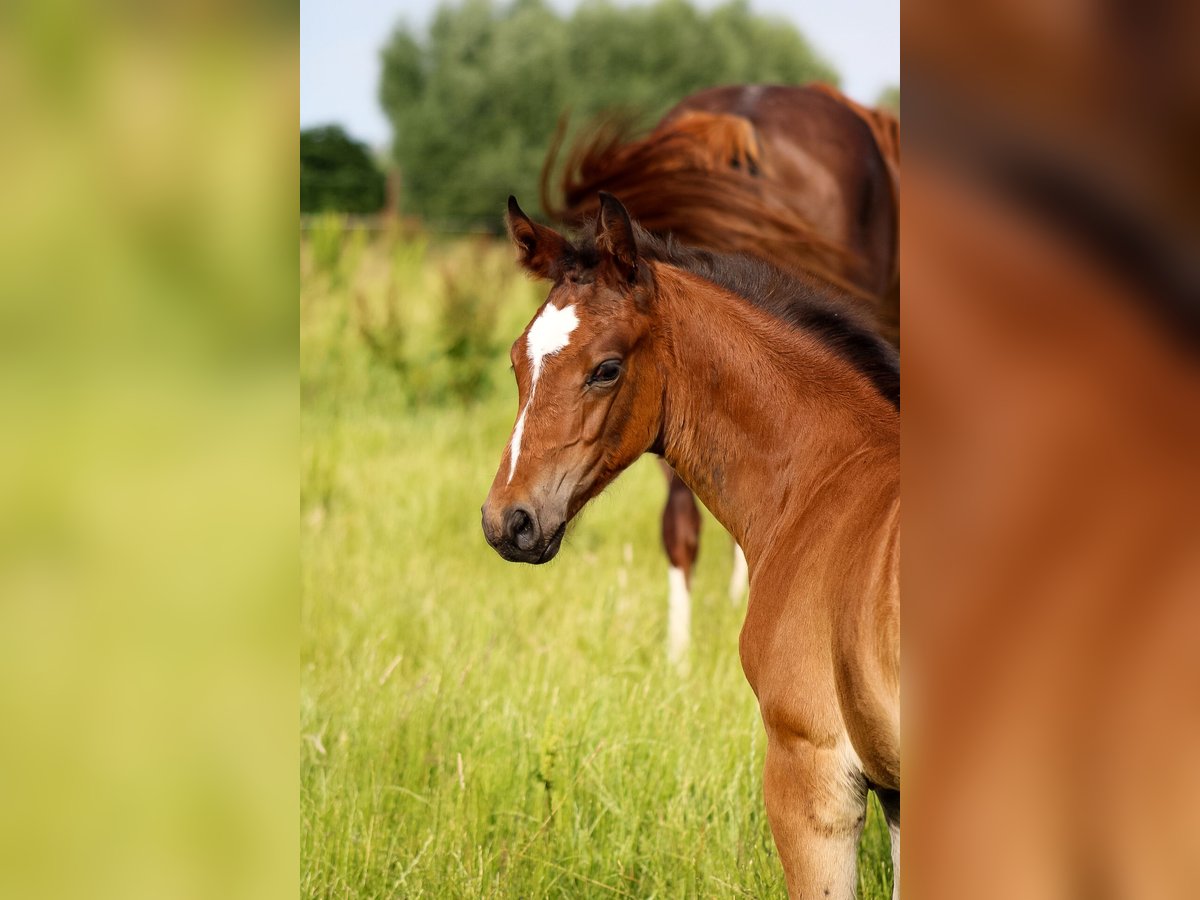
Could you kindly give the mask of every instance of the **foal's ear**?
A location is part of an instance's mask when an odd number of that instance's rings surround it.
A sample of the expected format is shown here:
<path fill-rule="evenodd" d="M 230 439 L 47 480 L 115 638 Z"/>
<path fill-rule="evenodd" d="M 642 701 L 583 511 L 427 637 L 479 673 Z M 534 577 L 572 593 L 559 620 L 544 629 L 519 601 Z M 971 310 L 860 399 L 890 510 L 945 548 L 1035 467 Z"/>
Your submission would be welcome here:
<path fill-rule="evenodd" d="M 506 219 L 507 230 L 519 253 L 518 260 L 523 267 L 538 277 L 552 279 L 560 265 L 569 254 L 570 246 L 565 238 L 552 229 L 533 222 L 520 208 L 514 196 L 509 195 Z"/>
<path fill-rule="evenodd" d="M 636 275 L 638 257 L 633 228 L 628 212 L 620 201 L 610 193 L 599 191 L 600 208 L 596 223 L 595 243 L 598 249 L 611 260 L 618 273 L 628 281 L 632 281 Z"/>

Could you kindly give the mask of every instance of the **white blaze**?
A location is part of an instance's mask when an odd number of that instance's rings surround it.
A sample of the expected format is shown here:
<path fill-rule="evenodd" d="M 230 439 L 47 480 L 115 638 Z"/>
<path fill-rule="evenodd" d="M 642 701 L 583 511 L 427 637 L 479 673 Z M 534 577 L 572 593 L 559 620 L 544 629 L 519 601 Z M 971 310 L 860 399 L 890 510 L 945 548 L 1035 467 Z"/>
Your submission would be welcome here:
<path fill-rule="evenodd" d="M 572 304 L 562 310 L 549 303 L 528 330 L 526 345 L 526 351 L 532 367 L 532 377 L 529 397 L 517 420 L 510 443 L 510 472 L 508 478 L 509 483 L 515 473 L 520 452 L 525 420 L 533 401 L 544 360 L 568 346 L 570 335 L 578 325 L 579 321 Z"/>
<path fill-rule="evenodd" d="M 568 346 L 570 335 L 578 325 L 579 321 L 573 305 L 560 309 L 552 305 L 547 305 L 542 313 L 530 328 L 527 337 L 527 353 L 533 368 L 533 385 L 536 386 L 544 359 Z"/>

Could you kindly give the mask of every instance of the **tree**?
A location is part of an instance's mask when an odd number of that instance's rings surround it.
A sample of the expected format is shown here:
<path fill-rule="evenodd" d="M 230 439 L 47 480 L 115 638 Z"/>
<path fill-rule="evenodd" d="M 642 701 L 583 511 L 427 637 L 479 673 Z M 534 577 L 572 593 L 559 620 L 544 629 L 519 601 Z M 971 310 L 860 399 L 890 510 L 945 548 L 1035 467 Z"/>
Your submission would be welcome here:
<path fill-rule="evenodd" d="M 426 35 L 399 27 L 382 51 L 381 103 L 394 129 L 393 158 L 400 167 L 406 189 L 401 201 L 405 210 L 445 224 L 498 226 L 505 197 L 512 192 L 533 202 L 542 163 L 561 113 L 570 109 L 575 126 L 605 109 L 620 108 L 653 121 L 687 94 L 714 85 L 751 82 L 796 84 L 816 80 L 837 84 L 837 76 L 789 22 L 752 15 L 745 0 L 735 0 L 705 14 L 683 0 L 660 0 L 652 5 L 620 7 L 607 0 L 587 0 L 569 17 L 560 16 L 541 0 L 519 0 L 503 6 L 489 0 L 465 0 L 459 5 L 441 5 Z"/>
<path fill-rule="evenodd" d="M 331 211 L 364 214 L 379 212 L 385 200 L 385 178 L 373 161 L 366 145 L 352 139 L 338 126 L 326 126 L 300 131 L 300 188 L 301 212 L 308 213 Z"/>

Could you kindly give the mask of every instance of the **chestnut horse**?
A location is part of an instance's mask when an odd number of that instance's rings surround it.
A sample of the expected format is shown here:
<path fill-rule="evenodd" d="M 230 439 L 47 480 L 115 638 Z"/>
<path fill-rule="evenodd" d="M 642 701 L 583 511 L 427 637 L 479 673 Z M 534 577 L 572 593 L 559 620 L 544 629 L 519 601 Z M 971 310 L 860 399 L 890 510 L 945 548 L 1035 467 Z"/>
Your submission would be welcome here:
<path fill-rule="evenodd" d="M 530 220 L 510 197 L 507 225 L 527 271 L 554 283 L 546 300 L 511 350 L 521 410 L 481 514 L 487 541 L 507 560 L 542 564 L 557 555 L 569 520 L 645 451 L 664 456 L 746 551 L 751 588 L 739 644 L 743 670 L 758 699 L 768 738 L 763 797 L 792 897 L 852 898 L 856 883 L 856 849 L 865 816 L 868 789 L 876 790 L 888 820 L 898 874 L 900 776 L 898 539 L 899 523 L 899 375 L 895 351 L 847 309 L 845 297 L 819 280 L 794 278 L 748 257 L 714 255 L 658 239 L 632 223 L 623 205 L 603 193 L 593 235 L 576 243 Z"/>
<path fill-rule="evenodd" d="M 595 215 L 598 190 L 619 195 L 638 223 L 660 236 L 670 234 L 687 244 L 717 252 L 748 253 L 803 277 L 814 274 L 846 289 L 846 302 L 868 314 L 882 335 L 898 344 L 899 300 L 898 237 L 899 122 L 890 114 L 860 106 L 828 86 L 752 86 L 712 88 L 689 96 L 673 108 L 645 138 L 635 139 L 617 122 L 608 119 L 587 130 L 568 154 L 560 183 L 561 204 L 551 200 L 549 186 L 562 129 L 542 169 L 542 203 L 552 217 L 574 227 Z M 701 517 L 693 494 L 681 478 L 664 465 L 669 485 L 662 521 L 663 541 L 670 564 L 668 649 L 672 659 L 681 662 L 689 640 L 691 575 L 698 552 Z M 737 547 L 729 594 L 736 603 L 746 590 L 744 557 Z"/>

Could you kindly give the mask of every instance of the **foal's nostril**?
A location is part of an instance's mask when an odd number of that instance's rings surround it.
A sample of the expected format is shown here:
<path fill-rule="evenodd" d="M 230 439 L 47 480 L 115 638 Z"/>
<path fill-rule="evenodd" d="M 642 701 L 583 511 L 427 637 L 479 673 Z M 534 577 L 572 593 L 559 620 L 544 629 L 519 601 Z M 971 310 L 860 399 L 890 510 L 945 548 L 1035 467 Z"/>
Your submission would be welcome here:
<path fill-rule="evenodd" d="M 508 518 L 508 523 L 507 531 L 511 542 L 524 551 L 532 550 L 537 542 L 537 530 L 532 516 L 524 509 L 517 507 L 510 511 Z"/>

